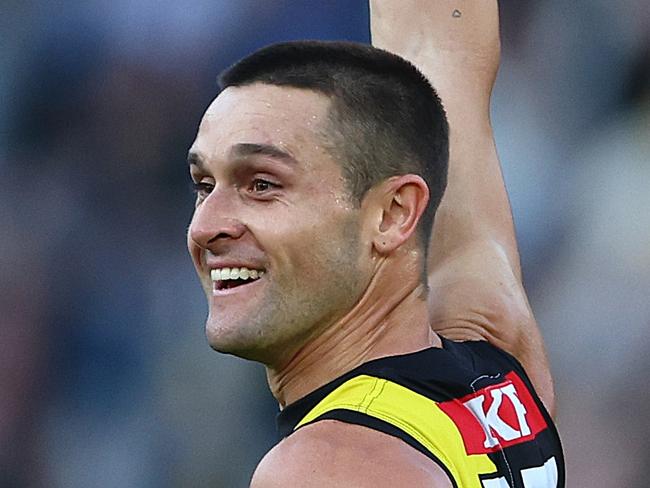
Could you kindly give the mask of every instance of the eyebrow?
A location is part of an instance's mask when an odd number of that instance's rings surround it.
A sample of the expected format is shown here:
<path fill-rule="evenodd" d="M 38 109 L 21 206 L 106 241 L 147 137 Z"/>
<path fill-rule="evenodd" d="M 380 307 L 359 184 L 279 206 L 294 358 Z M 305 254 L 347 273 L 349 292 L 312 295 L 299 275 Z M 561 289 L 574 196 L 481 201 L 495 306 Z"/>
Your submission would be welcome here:
<path fill-rule="evenodd" d="M 200 168 L 202 168 L 205 166 L 202 158 L 198 153 L 191 151 L 188 153 L 187 160 L 187 164 L 190 166 L 196 166 Z"/>
<path fill-rule="evenodd" d="M 292 164 L 297 164 L 298 162 L 291 153 L 276 146 L 271 144 L 253 143 L 237 143 L 230 149 L 229 154 L 236 159 L 245 158 L 249 156 L 259 155 L 266 156 Z M 206 167 L 203 159 L 197 152 L 189 151 L 187 159 L 188 166 L 196 166 L 200 168 Z"/>
<path fill-rule="evenodd" d="M 244 158 L 248 156 L 259 155 L 266 156 L 293 164 L 297 164 L 297 161 L 292 154 L 287 151 L 282 149 L 275 145 L 270 144 L 252 143 L 238 143 L 233 146 L 230 152 L 231 155 L 236 158 Z"/>

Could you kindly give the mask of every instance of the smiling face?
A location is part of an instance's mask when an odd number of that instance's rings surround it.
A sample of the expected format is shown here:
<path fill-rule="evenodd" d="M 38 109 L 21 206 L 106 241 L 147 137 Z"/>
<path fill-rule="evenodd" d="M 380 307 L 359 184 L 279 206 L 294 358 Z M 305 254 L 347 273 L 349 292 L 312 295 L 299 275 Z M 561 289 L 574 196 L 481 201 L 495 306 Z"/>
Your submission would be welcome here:
<path fill-rule="evenodd" d="M 197 190 L 196 207 L 188 233 L 188 247 L 209 303 L 206 331 L 210 345 L 216 350 L 275 365 L 286 360 L 311 337 L 320 333 L 350 310 L 366 289 L 372 274 L 369 246 L 364 246 L 361 210 L 350 201 L 340 167 L 323 148 L 323 128 L 326 123 L 329 101 L 327 97 L 312 91 L 256 83 L 251 85 L 227 88 L 212 103 L 202 119 L 197 137 L 190 150 L 190 171 Z"/>

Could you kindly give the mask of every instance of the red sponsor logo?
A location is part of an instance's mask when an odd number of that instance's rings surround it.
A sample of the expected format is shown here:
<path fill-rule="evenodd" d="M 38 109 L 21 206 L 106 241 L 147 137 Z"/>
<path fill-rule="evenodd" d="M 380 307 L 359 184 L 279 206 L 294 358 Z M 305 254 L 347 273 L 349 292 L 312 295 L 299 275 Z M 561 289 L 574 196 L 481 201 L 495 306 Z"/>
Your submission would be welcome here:
<path fill-rule="evenodd" d="M 494 452 L 509 446 L 528 441 L 547 428 L 547 423 L 527 387 L 516 373 L 512 372 L 507 375 L 504 382 L 484 388 L 468 396 L 439 404 L 439 406 L 454 422 L 461 434 L 468 454 L 482 454 Z"/>

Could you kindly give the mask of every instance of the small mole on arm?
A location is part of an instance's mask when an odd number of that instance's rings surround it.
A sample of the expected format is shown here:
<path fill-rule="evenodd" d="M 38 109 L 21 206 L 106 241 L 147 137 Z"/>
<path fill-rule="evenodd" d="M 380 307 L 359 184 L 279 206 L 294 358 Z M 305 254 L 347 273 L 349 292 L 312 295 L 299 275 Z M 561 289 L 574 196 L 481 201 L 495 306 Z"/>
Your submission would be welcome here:
<path fill-rule="evenodd" d="M 456 18 L 460 18 L 462 14 L 460 10 L 456 9 L 455 9 L 452 14 L 452 17 Z"/>

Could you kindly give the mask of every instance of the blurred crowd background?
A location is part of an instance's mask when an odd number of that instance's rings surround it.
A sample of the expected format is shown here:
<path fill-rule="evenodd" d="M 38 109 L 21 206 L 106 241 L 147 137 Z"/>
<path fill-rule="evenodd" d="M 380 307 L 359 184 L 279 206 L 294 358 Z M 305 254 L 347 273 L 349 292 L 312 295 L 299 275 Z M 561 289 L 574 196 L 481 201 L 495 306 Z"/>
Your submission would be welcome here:
<path fill-rule="evenodd" d="M 206 305 L 185 249 L 185 233 L 193 206 L 185 158 L 202 113 L 216 93 L 216 74 L 241 56 L 272 41 L 302 38 L 368 40 L 368 14 L 365 0 L 201 0 L 182 2 L 167 0 L 58 2 L 5 0 L 0 9 L 0 487 L 247 487 L 254 465 L 274 442 L 276 405 L 267 389 L 262 366 L 211 352 L 203 333 Z M 650 453 L 650 246 L 650 3 L 646 0 L 502 1 L 502 65 L 493 101 L 493 123 L 517 225 L 527 289 L 548 346 L 559 395 L 559 426 L 566 449 L 570 488 L 646 488 Z"/>

